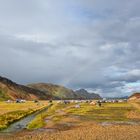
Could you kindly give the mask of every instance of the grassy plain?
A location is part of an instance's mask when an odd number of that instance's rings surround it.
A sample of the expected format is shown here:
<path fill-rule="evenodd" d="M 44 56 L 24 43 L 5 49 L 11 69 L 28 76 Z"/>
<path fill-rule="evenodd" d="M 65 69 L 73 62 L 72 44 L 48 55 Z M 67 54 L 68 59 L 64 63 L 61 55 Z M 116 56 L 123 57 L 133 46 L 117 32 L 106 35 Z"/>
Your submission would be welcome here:
<path fill-rule="evenodd" d="M 44 107 L 48 105 L 47 104 L 45 101 L 41 101 L 39 102 L 41 103 L 37 104 L 32 101 L 29 101 L 25 103 L 12 103 L 0 102 L 0 129 L 2 129 L 6 128 L 12 123 L 32 113 L 38 110 L 39 110 Z"/>
<path fill-rule="evenodd" d="M 64 105 L 66 104 L 57 104 L 55 101 L 52 106 L 49 108 L 48 108 L 47 112 L 39 114 L 40 115 L 36 115 L 38 116 L 30 122 L 27 128 L 30 129 L 34 129 L 42 127 L 48 124 L 46 122 L 45 124 L 45 119 L 49 118 L 49 120 L 54 121 L 54 122 L 58 120 L 56 119 L 60 120 L 59 119 L 59 117 L 58 118 L 56 117 L 59 116 L 58 113 L 59 115 L 59 111 L 66 110 L 66 108 L 70 107 L 74 104 Z M 63 114 L 62 116 L 61 114 L 61 118 L 65 117 L 64 116 Z"/>
<path fill-rule="evenodd" d="M 22 133 L 18 136 L 15 137 L 15 136 L 8 138 L 7 136 L 6 140 L 139 140 L 140 138 L 140 125 L 121 125 L 117 124 L 113 125 L 109 125 L 103 126 L 99 124 L 91 122 L 85 122 L 83 123 L 77 127 L 73 127 L 73 128 L 67 130 L 51 132 L 45 131 L 36 131 L 28 133 Z"/>
<path fill-rule="evenodd" d="M 64 120 L 70 118 L 69 116 L 71 116 L 74 118 L 79 118 L 79 121 L 82 122 L 86 121 L 103 122 L 122 122 L 133 121 L 140 118 L 138 118 L 130 117 L 130 114 L 138 112 L 138 110 L 131 105 L 133 104 L 125 103 L 106 103 L 102 105 L 102 107 L 95 106 L 91 105 L 88 103 L 81 103 L 80 106 L 80 108 L 75 108 L 75 104 L 70 104 L 66 105 L 62 104 L 55 104 L 50 108 L 49 108 L 47 112 L 39 115 L 28 125 L 29 130 L 30 129 L 39 128 L 41 123 L 41 127 L 43 126 L 47 127 L 49 126 L 50 128 L 50 124 L 55 126 L 60 123 L 62 124 Z M 44 121 L 47 120 L 47 122 Z"/>
<path fill-rule="evenodd" d="M 106 103 L 101 106 L 103 107 L 94 106 L 96 105 L 91 105 L 88 103 L 80 103 L 80 108 L 76 108 L 74 103 L 70 104 L 55 103 L 44 113 L 39 115 L 28 125 L 28 129 L 41 128 L 40 130 L 25 131 L 9 137 L 10 136 L 3 137 L 3 139 L 10 140 L 18 140 L 16 139 L 23 140 L 59 140 L 139 140 L 140 136 L 140 104 L 138 103 Z"/>

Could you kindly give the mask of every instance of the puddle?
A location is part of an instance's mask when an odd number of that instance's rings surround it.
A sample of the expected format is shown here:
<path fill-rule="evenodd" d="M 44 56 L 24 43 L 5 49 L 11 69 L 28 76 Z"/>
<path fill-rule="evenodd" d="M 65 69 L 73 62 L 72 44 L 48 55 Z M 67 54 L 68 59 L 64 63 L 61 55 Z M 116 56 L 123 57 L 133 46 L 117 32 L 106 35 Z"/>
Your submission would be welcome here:
<path fill-rule="evenodd" d="M 105 122 L 99 123 L 103 126 L 116 125 L 140 125 L 140 122 L 136 122 L 130 121 L 127 122 L 122 121 L 118 122 Z"/>

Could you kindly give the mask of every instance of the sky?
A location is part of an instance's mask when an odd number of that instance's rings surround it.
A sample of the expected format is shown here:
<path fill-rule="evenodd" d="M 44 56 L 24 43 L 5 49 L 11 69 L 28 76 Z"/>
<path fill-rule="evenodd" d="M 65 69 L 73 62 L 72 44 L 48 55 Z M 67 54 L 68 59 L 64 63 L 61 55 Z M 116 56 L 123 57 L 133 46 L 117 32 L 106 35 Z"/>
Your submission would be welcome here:
<path fill-rule="evenodd" d="M 42 82 L 59 84 L 74 89 L 84 88 L 92 92 L 98 93 L 105 97 L 124 96 L 140 91 L 140 13 L 140 0 L 66 0 L 11 0 L 0 0 L 0 75 L 9 78 L 18 83 L 23 84 Z"/>

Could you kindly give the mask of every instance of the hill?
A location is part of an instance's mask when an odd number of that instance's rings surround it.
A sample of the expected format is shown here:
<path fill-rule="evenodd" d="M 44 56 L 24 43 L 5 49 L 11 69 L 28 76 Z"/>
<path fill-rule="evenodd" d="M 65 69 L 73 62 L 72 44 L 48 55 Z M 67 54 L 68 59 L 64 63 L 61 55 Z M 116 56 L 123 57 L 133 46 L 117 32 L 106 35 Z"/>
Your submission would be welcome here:
<path fill-rule="evenodd" d="M 88 93 L 85 89 L 81 89 L 76 91 L 74 91 L 71 89 L 67 88 L 63 86 L 53 84 L 49 83 L 38 83 L 32 84 L 26 85 L 28 86 L 18 84 L 6 78 L 0 76 L 0 100 L 4 100 L 13 99 L 11 100 L 20 99 L 32 100 L 35 99 L 43 100 L 50 99 L 101 99 L 100 95 L 93 93 Z"/>
<path fill-rule="evenodd" d="M 51 97 L 52 95 L 53 97 L 53 99 L 77 99 L 78 97 L 74 91 L 65 87 L 58 85 L 47 83 L 37 83 L 35 84 L 31 84 L 27 85 L 28 87 L 36 89 L 46 93 L 47 91 Z"/>
<path fill-rule="evenodd" d="M 132 94 L 129 98 L 129 101 L 140 101 L 140 93 L 136 93 Z"/>
<path fill-rule="evenodd" d="M 84 89 L 78 89 L 80 90 L 76 90 L 75 92 L 77 95 L 78 96 L 82 99 L 102 99 L 100 95 L 99 94 L 91 93 L 90 93 Z"/>
<path fill-rule="evenodd" d="M 23 85 L 20 85 L 6 78 L 0 76 L 0 100 L 5 100 L 10 99 L 14 100 L 19 98 L 22 99 L 26 99 L 30 100 L 35 99 L 46 99 L 50 98 L 50 96 L 46 91 L 45 93 L 41 91 L 31 88 L 27 87 Z"/>

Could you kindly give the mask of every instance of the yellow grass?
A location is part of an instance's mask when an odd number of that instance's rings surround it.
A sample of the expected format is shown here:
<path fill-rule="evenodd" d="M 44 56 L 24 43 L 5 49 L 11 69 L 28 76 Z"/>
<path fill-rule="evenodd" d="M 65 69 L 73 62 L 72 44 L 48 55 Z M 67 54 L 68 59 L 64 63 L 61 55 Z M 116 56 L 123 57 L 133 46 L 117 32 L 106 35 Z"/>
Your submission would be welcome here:
<path fill-rule="evenodd" d="M 55 103 L 43 116 L 41 122 L 38 121 L 37 118 L 41 118 L 40 114 L 34 121 L 33 119 L 33 124 L 42 123 L 47 119 L 49 120 L 48 122 L 42 125 L 44 129 L 45 130 L 40 131 L 34 130 L 36 131 L 26 131 L 12 136 L 8 136 L 0 137 L 4 140 L 18 140 L 16 139 L 23 140 L 139 140 L 140 138 L 140 114 L 140 104 L 138 103 L 134 104 L 130 103 L 107 103 L 102 105 L 104 106 L 100 107 L 94 106 L 87 103 L 82 103 L 80 108 L 75 108 L 75 104 L 64 105 L 66 104 L 57 104 Z M 51 132 L 48 132 L 46 128 L 48 128 L 56 131 Z M 134 122 L 134 124 L 125 124 L 128 122 Z M 123 123 L 122 124 L 118 123 L 118 122 L 122 121 Z M 107 123 L 103 124 L 105 123 L 103 122 L 109 122 Z"/>
<path fill-rule="evenodd" d="M 139 121 L 140 119 L 140 114 L 137 108 L 135 108 L 132 104 L 126 103 L 106 103 L 102 105 L 102 107 L 95 106 L 91 105 L 88 103 L 82 103 L 80 104 L 80 108 L 75 108 L 75 104 L 70 104 L 64 105 L 66 104 L 60 104 L 54 103 L 54 105 L 50 108 L 49 108 L 47 112 L 44 113 L 39 115 L 28 125 L 28 129 L 34 129 L 42 127 L 48 128 L 52 128 L 54 127 L 60 130 L 63 126 L 63 128 L 67 128 L 65 124 L 66 123 L 65 120 L 70 120 L 74 118 L 74 120 L 77 116 L 79 120 L 75 120 L 79 123 L 82 122 L 90 121 L 97 122 L 120 122 Z"/>
<path fill-rule="evenodd" d="M 106 103 L 102 105 L 102 107 L 95 106 L 91 105 L 88 103 L 81 103 L 80 108 L 75 108 L 75 104 L 69 104 L 67 105 L 63 104 L 59 104 L 55 103 L 52 107 L 48 109 L 48 111 L 44 113 L 37 116 L 28 126 L 29 129 L 32 129 L 41 127 L 45 126 L 46 128 L 50 127 L 54 127 L 54 126 L 58 128 L 57 125 L 59 125 L 59 122 L 62 123 L 65 121 L 63 120 L 70 117 L 68 116 L 73 116 L 73 117 L 77 116 L 82 122 L 85 121 L 104 122 L 118 122 L 139 121 L 140 119 L 140 113 L 137 108 L 135 108 L 132 104 L 126 103 Z M 45 120 L 48 120 L 46 123 Z"/>
<path fill-rule="evenodd" d="M 48 104 L 47 101 L 40 101 L 40 103 L 38 106 L 36 102 L 35 104 L 33 101 L 28 101 L 25 103 L 12 103 L 0 102 L 0 115 L 2 115 L 2 114 L 14 111 L 20 110 L 23 111 L 21 110 L 25 111 L 29 109 L 34 109 L 40 107 L 44 105 L 47 105 Z"/>
<path fill-rule="evenodd" d="M 41 102 L 37 104 L 36 103 L 29 101 L 31 102 L 21 103 L 10 103 L 0 102 L 0 111 L 1 109 L 0 118 L 0 129 L 4 129 L 6 128 L 12 123 L 32 113 L 45 107 L 46 105 L 47 107 L 47 103 L 43 101 L 39 101 Z"/>
<path fill-rule="evenodd" d="M 65 108 L 69 106 L 71 106 L 71 104 L 67 105 L 61 104 L 57 104 L 55 101 L 52 106 L 49 108 L 48 109 L 46 113 L 42 113 L 38 115 L 37 116 L 37 117 L 30 122 L 27 128 L 30 129 L 34 129 L 44 126 L 46 124 L 44 120 L 46 119 L 44 118 L 50 117 L 54 120 L 52 121 L 57 121 L 58 117 L 57 119 L 57 115 L 60 114 L 58 112 Z"/>
<path fill-rule="evenodd" d="M 127 103 L 108 103 L 102 104 L 102 107 L 100 107 L 93 105 L 95 106 L 85 103 L 83 104 L 81 104 L 81 108 L 74 108 L 74 107 L 66 111 L 69 115 L 75 115 L 79 116 L 85 120 L 92 120 L 97 122 L 112 121 L 127 121 L 130 119 L 128 119 L 126 114 L 131 111 L 135 109 L 134 108 L 131 104 Z"/>
<path fill-rule="evenodd" d="M 18 136 L 2 137 L 6 140 L 44 140 L 139 140 L 140 136 L 139 130 L 140 132 L 140 126 L 122 125 L 100 126 L 102 125 L 90 122 L 91 123 L 87 122 L 82 124 L 79 127 L 64 131 L 50 132 L 38 132 L 22 133 Z"/>

